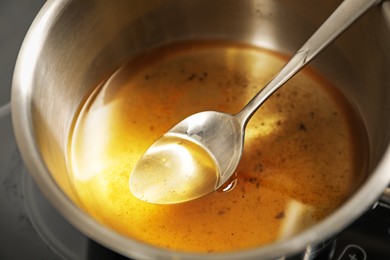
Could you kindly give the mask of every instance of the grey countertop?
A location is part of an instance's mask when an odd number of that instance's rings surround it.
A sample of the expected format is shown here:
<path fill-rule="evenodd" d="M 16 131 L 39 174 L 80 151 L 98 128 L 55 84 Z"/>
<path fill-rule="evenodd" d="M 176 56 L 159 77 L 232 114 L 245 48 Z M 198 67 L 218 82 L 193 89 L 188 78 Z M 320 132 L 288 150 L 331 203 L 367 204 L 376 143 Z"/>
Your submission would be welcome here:
<path fill-rule="evenodd" d="M 0 3 L 0 106 L 1 106 L 9 102 L 13 70 L 20 47 L 27 31 L 34 18 L 42 6 L 46 2 L 43 0 L 2 0 Z"/>

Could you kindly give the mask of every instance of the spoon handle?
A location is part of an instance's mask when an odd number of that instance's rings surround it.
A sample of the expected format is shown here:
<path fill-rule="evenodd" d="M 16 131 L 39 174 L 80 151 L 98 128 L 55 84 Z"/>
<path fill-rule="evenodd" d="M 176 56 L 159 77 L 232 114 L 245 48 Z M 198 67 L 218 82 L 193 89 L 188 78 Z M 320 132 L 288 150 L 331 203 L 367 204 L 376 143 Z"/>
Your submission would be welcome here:
<path fill-rule="evenodd" d="M 235 116 L 244 128 L 248 121 L 261 105 L 277 90 L 286 82 L 308 63 L 356 20 L 363 14 L 373 6 L 381 2 L 381 0 L 345 0 L 340 5 L 322 25 L 307 41 L 296 53 L 289 61 L 269 83 L 250 100 L 248 104 Z"/>

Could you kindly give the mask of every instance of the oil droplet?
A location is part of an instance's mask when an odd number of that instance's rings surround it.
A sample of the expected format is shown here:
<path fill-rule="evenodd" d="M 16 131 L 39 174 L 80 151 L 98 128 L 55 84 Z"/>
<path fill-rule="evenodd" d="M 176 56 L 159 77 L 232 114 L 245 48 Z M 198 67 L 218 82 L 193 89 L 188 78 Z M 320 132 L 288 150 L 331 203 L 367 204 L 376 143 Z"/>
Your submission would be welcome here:
<path fill-rule="evenodd" d="M 155 142 L 146 152 L 137 163 L 131 174 L 129 183 L 130 189 L 134 196 L 147 202 L 161 204 L 179 203 L 203 196 L 215 190 L 219 177 L 219 172 L 216 164 L 213 158 L 208 151 L 187 137 L 181 135 L 168 133 Z"/>
<path fill-rule="evenodd" d="M 236 187 L 237 183 L 237 176 L 233 176 L 231 179 L 226 182 L 223 186 L 218 189 L 219 192 L 229 192 L 231 191 Z"/>
<path fill-rule="evenodd" d="M 235 179 L 232 181 L 224 188 L 223 189 L 222 191 L 224 192 L 228 192 L 233 190 L 236 186 L 237 182 L 237 179 Z"/>

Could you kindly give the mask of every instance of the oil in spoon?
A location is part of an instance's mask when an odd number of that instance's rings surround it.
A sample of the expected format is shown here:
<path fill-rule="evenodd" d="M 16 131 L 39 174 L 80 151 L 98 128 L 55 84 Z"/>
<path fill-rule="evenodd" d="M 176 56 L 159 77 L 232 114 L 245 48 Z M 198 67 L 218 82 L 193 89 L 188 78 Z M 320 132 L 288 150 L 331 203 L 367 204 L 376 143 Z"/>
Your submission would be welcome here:
<path fill-rule="evenodd" d="M 208 151 L 198 144 L 183 135 L 171 134 L 165 134 L 149 148 L 137 163 L 132 172 L 129 183 L 131 192 L 138 198 L 144 201 L 152 203 L 167 204 L 177 203 L 187 201 L 189 196 L 194 198 L 203 196 L 216 189 L 219 177 L 219 171 L 214 159 Z"/>

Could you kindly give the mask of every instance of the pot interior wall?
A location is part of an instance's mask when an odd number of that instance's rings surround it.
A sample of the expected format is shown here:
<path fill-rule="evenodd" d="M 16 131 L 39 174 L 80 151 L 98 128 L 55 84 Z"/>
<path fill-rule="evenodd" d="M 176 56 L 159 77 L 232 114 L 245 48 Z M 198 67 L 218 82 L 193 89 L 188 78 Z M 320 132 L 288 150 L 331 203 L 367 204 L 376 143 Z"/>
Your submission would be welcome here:
<path fill-rule="evenodd" d="M 44 43 L 40 48 L 34 74 L 31 106 L 32 122 L 42 156 L 53 177 L 68 195 L 74 199 L 67 174 L 66 160 L 67 140 L 74 116 L 87 95 L 102 80 L 113 72 L 125 61 L 137 54 L 154 47 L 176 41 L 195 39 L 214 39 L 244 42 L 291 54 L 300 47 L 303 43 L 335 8 L 342 1 L 322 1 L 302 0 L 298 1 L 264 0 L 238 1 L 230 0 L 198 1 L 176 0 L 154 1 L 138 1 L 134 0 L 112 1 L 94 0 L 96 1 L 70 1 L 59 9 L 58 18 L 47 28 Z M 383 16 L 381 7 L 379 6 L 369 12 L 314 61 L 313 65 L 342 90 L 360 112 L 366 124 L 370 142 L 371 170 L 381 159 L 390 139 L 390 118 L 386 114 L 390 109 L 390 73 L 386 73 L 390 65 L 390 36 L 389 26 Z"/>

